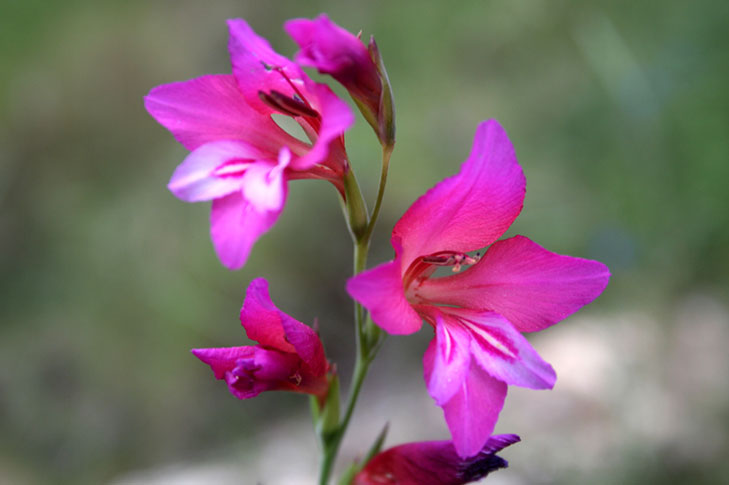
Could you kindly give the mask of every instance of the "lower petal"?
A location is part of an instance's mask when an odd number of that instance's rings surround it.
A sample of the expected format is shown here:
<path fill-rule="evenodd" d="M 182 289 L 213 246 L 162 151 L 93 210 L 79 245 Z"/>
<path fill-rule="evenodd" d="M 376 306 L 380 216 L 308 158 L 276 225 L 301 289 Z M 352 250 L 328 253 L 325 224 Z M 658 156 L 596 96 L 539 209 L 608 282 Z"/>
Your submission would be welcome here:
<path fill-rule="evenodd" d="M 241 175 L 234 173 L 222 175 L 216 175 L 216 169 L 225 166 L 240 166 L 241 174 L 252 161 L 267 156 L 264 152 L 241 141 L 222 140 L 204 144 L 192 151 L 176 169 L 168 185 L 168 189 L 177 197 L 188 202 L 204 201 L 222 197 L 240 189 L 241 185 Z"/>
<path fill-rule="evenodd" d="M 424 356 L 423 362 L 424 366 L 424 376 L 429 393 L 439 406 L 448 402 L 460 388 L 462 383 L 467 376 L 471 361 L 470 348 L 470 342 L 471 338 L 467 331 L 461 325 L 447 325 L 442 320 L 438 320 L 436 326 L 436 336 L 431 342 Z"/>
<path fill-rule="evenodd" d="M 487 442 L 493 431 L 506 396 L 507 386 L 504 382 L 492 377 L 472 361 L 468 375 L 461 385 L 461 387 L 451 400 L 442 406 L 448 427 L 451 432 L 454 445 L 458 454 L 463 457 L 473 456 L 481 450 Z"/>
<path fill-rule="evenodd" d="M 492 312 L 481 312 L 458 309 L 449 309 L 445 315 L 450 318 L 457 319 L 467 330 L 471 336 L 470 343 L 470 352 L 477 363 L 492 376 L 511 385 L 516 385 L 533 389 L 551 389 L 554 385 L 557 376 L 551 365 L 543 360 L 525 337 L 515 329 L 513 325 L 499 314 Z"/>
<path fill-rule="evenodd" d="M 236 192 L 225 197 L 213 200 L 211 212 L 211 236 L 217 254 L 223 265 L 232 270 L 241 268 L 245 263 L 253 245 L 259 237 L 270 229 L 275 223 L 281 211 L 260 211 L 245 201 L 240 193 Z"/>

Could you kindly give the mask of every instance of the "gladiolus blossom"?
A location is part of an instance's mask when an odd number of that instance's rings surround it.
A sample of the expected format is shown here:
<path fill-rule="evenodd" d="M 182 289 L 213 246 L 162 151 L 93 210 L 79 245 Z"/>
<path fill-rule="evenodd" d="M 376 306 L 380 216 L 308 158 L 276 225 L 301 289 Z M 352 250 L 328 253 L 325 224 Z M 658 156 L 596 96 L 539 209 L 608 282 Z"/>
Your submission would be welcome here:
<path fill-rule="evenodd" d="M 177 140 L 191 152 L 174 173 L 168 187 L 176 197 L 189 202 L 212 200 L 211 219 L 211 237 L 220 260 L 230 270 L 244 266 L 254 242 L 274 225 L 286 201 L 288 179 L 315 178 L 329 180 L 342 192 L 342 175 L 348 168 L 342 133 L 354 123 L 354 117 L 348 106 L 325 85 L 313 82 L 297 64 L 278 54 L 241 19 L 228 21 L 230 33 L 229 45 L 233 74 L 208 75 L 187 81 L 158 86 L 145 97 L 145 105 L 150 114 L 173 134 Z M 288 116 L 301 126 L 309 141 L 299 140 L 282 129 L 272 118 L 273 114 Z"/>
<path fill-rule="evenodd" d="M 311 394 L 323 399 L 326 395 L 329 385 L 326 373 L 329 368 L 320 339 L 314 330 L 277 309 L 269 297 L 267 280 L 260 278 L 251 282 L 239 318 L 249 338 L 258 342 L 256 346 L 193 349 L 192 353 L 212 369 L 216 378 L 225 380 L 231 393 L 239 399 L 252 398 L 264 391 L 283 390 Z"/>
<path fill-rule="evenodd" d="M 438 405 L 442 407 L 458 454 L 466 457 L 478 452 L 491 435 L 505 398 L 508 384 L 537 389 L 553 388 L 556 376 L 551 366 L 543 361 L 521 333 L 541 330 L 562 320 L 596 298 L 608 284 L 609 270 L 599 262 L 551 253 L 523 236 L 497 241 L 520 213 L 525 195 L 525 178 L 506 133 L 495 120 L 481 123 L 476 133 L 471 153 L 458 174 L 442 181 L 415 202 L 393 228 L 391 242 L 395 250 L 395 259 L 349 279 L 347 288 L 351 296 L 368 309 L 374 322 L 390 334 L 408 334 L 417 331 L 424 320 L 434 328 L 435 336 L 424 356 L 424 375 L 429 392 Z M 457 274 L 435 278 L 434 271 L 448 266 Z M 488 246 L 483 257 L 467 254 Z"/>

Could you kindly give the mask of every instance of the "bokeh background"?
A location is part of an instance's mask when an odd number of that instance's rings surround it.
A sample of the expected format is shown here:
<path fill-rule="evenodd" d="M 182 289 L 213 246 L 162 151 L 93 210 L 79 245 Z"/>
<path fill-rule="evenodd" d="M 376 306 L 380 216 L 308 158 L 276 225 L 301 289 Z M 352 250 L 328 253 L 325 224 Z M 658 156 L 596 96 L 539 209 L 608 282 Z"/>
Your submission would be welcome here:
<path fill-rule="evenodd" d="M 249 280 L 266 276 L 278 307 L 308 323 L 317 318 L 329 353 L 347 383 L 353 355 L 351 306 L 342 287 L 351 269 L 350 245 L 334 189 L 316 181 L 292 182 L 288 204 L 277 226 L 258 243 L 245 269 L 230 273 L 217 262 L 208 238 L 208 205 L 180 203 L 164 187 L 186 151 L 143 110 L 142 97 L 155 85 L 229 70 L 225 18 L 244 17 L 285 56 L 297 50 L 280 28 L 285 19 L 325 12 L 347 29 L 375 35 L 387 65 L 397 101 L 398 137 L 387 195 L 370 262 L 390 259 L 389 229 L 414 199 L 441 178 L 455 172 L 468 153 L 475 126 L 484 118 L 498 118 L 509 133 L 529 182 L 524 212 L 508 234 L 522 233 L 554 251 L 606 261 L 614 275 L 602 298 L 561 324 L 530 338 L 543 357 L 555 366 L 560 378 L 551 393 L 512 389 L 496 431 L 520 433 L 525 441 L 503 452 L 512 467 L 487 479 L 494 484 L 729 483 L 729 300 L 729 61 L 729 3 L 717 1 L 465 1 L 459 2 L 389 1 L 69 1 L 1 0 L 0 11 L 0 484 L 314 483 L 316 451 L 305 397 L 272 392 L 240 403 L 188 351 L 192 347 L 242 345 L 247 341 L 236 317 Z M 431 335 L 427 327 L 417 336 L 389 338 L 369 377 L 344 450 L 342 463 L 361 454 L 387 420 L 391 423 L 390 443 L 448 437 L 439 410 L 424 391 L 420 359 Z M 374 198 L 379 163 L 377 143 L 362 119 L 347 136 L 349 152 L 368 199 Z"/>

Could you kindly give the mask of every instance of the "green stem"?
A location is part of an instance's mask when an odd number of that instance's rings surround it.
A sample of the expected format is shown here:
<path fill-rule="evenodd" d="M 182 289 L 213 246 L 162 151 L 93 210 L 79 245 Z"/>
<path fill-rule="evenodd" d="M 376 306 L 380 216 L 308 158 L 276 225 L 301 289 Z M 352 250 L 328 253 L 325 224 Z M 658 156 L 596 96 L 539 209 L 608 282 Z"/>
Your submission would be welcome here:
<path fill-rule="evenodd" d="M 379 328 L 366 318 L 365 309 L 356 301 L 354 308 L 356 347 L 356 360 L 344 415 L 336 429 L 330 434 L 321 437 L 323 453 L 320 469 L 320 485 L 327 485 L 343 438 L 347 429 L 359 396 L 360 391 L 370 365 L 379 349 L 381 341 Z M 353 270 L 354 276 L 365 269 L 371 238 L 381 207 L 386 184 L 390 158 L 394 146 L 390 145 L 383 147 L 381 176 L 376 203 L 371 216 L 367 217 L 367 209 L 356 179 L 351 168 L 344 175 L 344 185 L 346 201 L 345 213 L 350 231 L 354 241 Z"/>
<path fill-rule="evenodd" d="M 324 444 L 323 455 L 320 470 L 320 485 L 327 485 L 340 446 L 356 405 L 362 385 L 374 356 L 367 344 L 367 340 L 363 334 L 364 326 L 364 308 L 356 301 L 354 310 L 356 333 L 356 360 L 344 415 L 337 429 Z M 354 274 L 361 272 L 365 267 L 369 246 L 368 241 L 358 241 L 354 247 Z"/>
<path fill-rule="evenodd" d="M 374 208 L 364 235 L 364 236 L 369 242 L 375 225 L 378 219 L 384 195 L 387 179 L 390 159 L 394 146 L 392 145 L 388 145 L 382 147 L 382 163 L 379 187 L 376 202 Z"/>

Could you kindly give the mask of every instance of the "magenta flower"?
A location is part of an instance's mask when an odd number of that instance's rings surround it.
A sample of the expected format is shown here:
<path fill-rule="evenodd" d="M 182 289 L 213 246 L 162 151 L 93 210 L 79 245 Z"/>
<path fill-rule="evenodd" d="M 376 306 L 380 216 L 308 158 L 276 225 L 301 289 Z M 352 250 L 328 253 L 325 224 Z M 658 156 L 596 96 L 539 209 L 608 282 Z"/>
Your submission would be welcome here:
<path fill-rule="evenodd" d="M 296 54 L 295 59 L 299 64 L 316 68 L 320 73 L 329 74 L 346 88 L 385 145 L 394 141 L 394 117 L 389 82 L 374 39 L 370 39 L 369 47 L 365 47 L 359 37 L 354 35 L 332 22 L 325 13 L 313 20 L 305 19 L 293 19 L 285 22 L 285 29 L 300 47 L 300 51 Z"/>
<path fill-rule="evenodd" d="M 259 342 L 257 346 L 193 349 L 191 353 L 212 368 L 216 379 L 225 379 L 232 394 L 240 399 L 252 398 L 264 391 L 282 390 L 312 394 L 323 400 L 329 387 L 327 372 L 329 368 L 320 339 L 314 330 L 277 309 L 270 299 L 267 281 L 261 277 L 250 282 L 240 315 L 240 319 L 249 339 Z"/>
<path fill-rule="evenodd" d="M 553 388 L 556 377 L 551 365 L 543 361 L 521 333 L 541 330 L 565 318 L 593 300 L 604 290 L 609 278 L 609 269 L 599 262 L 555 254 L 520 236 L 497 241 L 521 211 L 525 193 L 525 179 L 507 135 L 499 124 L 494 120 L 481 123 L 476 133 L 471 153 L 458 174 L 442 181 L 415 202 L 394 227 L 391 240 L 396 255 L 394 260 L 362 273 L 349 280 L 347 288 L 352 297 L 366 307 L 375 323 L 391 334 L 408 334 L 419 330 L 423 319 L 435 328 L 435 337 L 424 355 L 424 374 L 429 393 L 443 410 L 459 456 L 469 456 L 479 451 L 492 432 L 505 398 L 508 384 L 537 389 Z M 461 273 L 443 277 L 433 277 L 436 269 L 450 266 L 456 273 L 465 265 L 471 266 Z M 467 253 L 490 245 L 482 258 Z"/>
<path fill-rule="evenodd" d="M 376 455 L 368 463 L 354 478 L 353 485 L 459 485 L 473 482 L 486 476 L 491 472 L 508 466 L 508 462 L 495 454 L 506 447 L 521 440 L 516 434 L 491 436 L 478 453 L 468 458 L 462 458 L 458 455 L 452 442 L 448 441 L 441 441 L 410 443 L 394 447 Z"/>
<path fill-rule="evenodd" d="M 243 266 L 255 241 L 273 226 L 285 204 L 288 179 L 316 178 L 330 181 L 343 194 L 342 177 L 348 166 L 342 133 L 355 122 L 352 112 L 327 86 L 313 82 L 298 65 L 273 51 L 267 41 L 259 36 L 241 19 L 228 20 L 230 35 L 229 49 L 234 74 L 209 75 L 190 80 L 156 87 L 145 97 L 145 105 L 150 114 L 173 134 L 177 140 L 191 152 L 174 173 L 168 186 L 175 196 L 189 202 L 212 200 L 211 235 L 219 260 L 231 270 Z M 300 125 L 309 141 L 298 140 L 281 128 L 272 118 L 272 114 L 287 115 Z"/>

